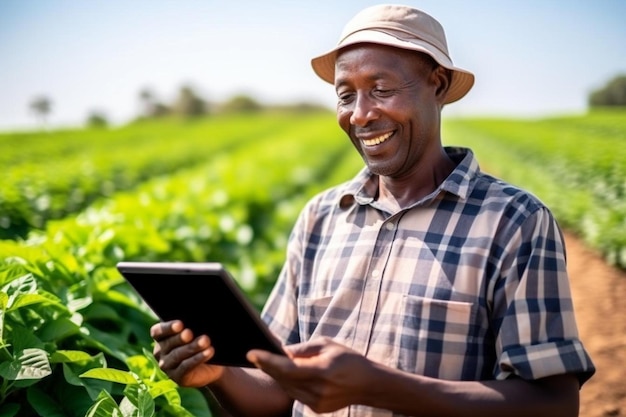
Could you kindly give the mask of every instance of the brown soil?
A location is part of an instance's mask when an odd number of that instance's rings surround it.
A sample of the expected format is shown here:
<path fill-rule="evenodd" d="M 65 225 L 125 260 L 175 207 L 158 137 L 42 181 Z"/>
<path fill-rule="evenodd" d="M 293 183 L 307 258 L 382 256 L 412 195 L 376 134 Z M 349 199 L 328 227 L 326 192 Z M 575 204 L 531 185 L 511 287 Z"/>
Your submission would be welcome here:
<path fill-rule="evenodd" d="M 573 234 L 565 233 L 568 257 L 568 267 L 580 336 L 597 368 L 596 374 L 581 388 L 580 417 L 626 416 L 626 271 L 614 268 L 608 265 L 599 254 L 589 249 Z"/>

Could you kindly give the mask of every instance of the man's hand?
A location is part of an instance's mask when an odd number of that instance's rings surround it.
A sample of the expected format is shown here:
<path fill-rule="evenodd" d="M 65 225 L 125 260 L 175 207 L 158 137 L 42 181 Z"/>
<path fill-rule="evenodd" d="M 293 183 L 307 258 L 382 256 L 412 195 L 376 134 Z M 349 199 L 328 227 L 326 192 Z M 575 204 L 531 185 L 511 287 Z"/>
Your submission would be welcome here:
<path fill-rule="evenodd" d="M 150 335 L 156 342 L 153 353 L 158 362 L 161 369 L 174 381 L 180 386 L 191 387 L 203 387 L 219 379 L 224 371 L 224 367 L 207 363 L 213 356 L 215 351 L 211 344 L 208 336 L 204 335 L 195 338 L 191 330 L 185 328 L 183 323 L 177 320 L 154 324 L 150 330 Z"/>
<path fill-rule="evenodd" d="M 248 352 L 248 359 L 259 368 L 276 380 L 289 396 L 305 404 L 318 413 L 335 411 L 352 404 L 360 403 L 360 396 L 363 392 L 363 384 L 368 384 L 368 378 L 372 363 L 360 354 L 327 338 L 322 338 L 311 342 L 287 346 L 288 357 L 273 354 L 267 351 L 255 350 Z"/>

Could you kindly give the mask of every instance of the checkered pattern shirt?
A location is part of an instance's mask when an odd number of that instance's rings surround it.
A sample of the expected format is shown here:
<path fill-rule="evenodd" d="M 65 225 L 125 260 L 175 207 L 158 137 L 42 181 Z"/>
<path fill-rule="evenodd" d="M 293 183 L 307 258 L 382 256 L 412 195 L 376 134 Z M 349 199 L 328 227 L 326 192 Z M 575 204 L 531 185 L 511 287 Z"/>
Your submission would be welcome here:
<path fill-rule="evenodd" d="M 533 195 L 481 172 L 471 150 L 463 148 L 445 148 L 458 166 L 435 192 L 408 208 L 391 212 L 377 202 L 378 179 L 365 168 L 353 180 L 318 195 L 309 202 L 299 217 L 290 238 L 285 265 L 262 313 L 272 330 L 287 344 L 307 341 L 319 336 L 331 337 L 377 362 L 412 373 L 449 380 L 502 380 L 514 375 L 529 380 L 564 373 L 576 373 L 582 383 L 594 373 L 594 367 L 578 336 L 566 266 L 562 234 L 550 211 Z M 339 416 L 390 416 L 390 412 L 359 406 L 352 406 L 332 414 Z M 313 415 L 310 409 L 296 402 L 293 415 Z"/>

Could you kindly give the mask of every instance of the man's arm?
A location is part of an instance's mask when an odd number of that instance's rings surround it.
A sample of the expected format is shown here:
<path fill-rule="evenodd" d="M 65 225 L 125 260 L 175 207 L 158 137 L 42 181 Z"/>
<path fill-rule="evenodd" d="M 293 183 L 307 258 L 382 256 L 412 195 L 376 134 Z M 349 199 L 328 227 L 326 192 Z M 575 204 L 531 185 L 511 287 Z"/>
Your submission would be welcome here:
<path fill-rule="evenodd" d="M 292 358 L 287 358 L 256 350 L 249 353 L 248 358 L 275 379 L 288 395 L 302 402 L 318 413 L 334 411 L 350 405 L 359 404 L 388 410 L 405 415 L 435 416 L 526 417 L 573 417 L 578 415 L 579 401 L 579 381 L 574 375 L 551 376 L 535 381 L 526 381 L 519 378 L 510 378 L 506 380 L 474 381 L 448 381 L 417 375 L 375 363 L 346 347 L 325 338 L 312 343 L 291 346 Z"/>
<path fill-rule="evenodd" d="M 265 416 L 272 417 L 287 416 L 291 414 L 293 400 L 266 374 L 256 369 L 229 367 L 224 372 L 220 379 L 206 387 L 209 391 L 207 396 L 215 414 L 222 417 L 231 416 L 243 417 L 248 416 L 261 417 Z"/>
<path fill-rule="evenodd" d="M 515 378 L 505 380 L 477 381 L 447 381 L 419 376 L 387 368 L 379 368 L 375 364 L 371 371 L 370 379 L 363 393 L 363 402 L 368 405 L 408 415 L 437 416 L 473 416 L 488 417 L 492 416 L 523 417 L 574 417 L 579 415 L 579 381 L 574 375 L 563 375 L 547 377 L 536 381 L 527 381 Z"/>

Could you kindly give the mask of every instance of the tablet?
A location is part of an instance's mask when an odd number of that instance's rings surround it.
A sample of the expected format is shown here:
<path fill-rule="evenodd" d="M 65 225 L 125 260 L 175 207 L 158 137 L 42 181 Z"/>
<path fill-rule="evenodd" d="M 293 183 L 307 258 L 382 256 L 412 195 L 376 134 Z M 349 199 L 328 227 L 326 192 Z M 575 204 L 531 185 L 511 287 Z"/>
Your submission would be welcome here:
<path fill-rule="evenodd" d="M 246 353 L 252 349 L 261 349 L 280 354 L 285 354 L 281 346 L 261 319 L 259 313 L 249 301 L 232 276 L 220 262 L 133 262 L 126 261 L 117 263 L 117 269 L 161 321 L 179 319 L 197 336 L 204 334 L 208 335 L 215 349 L 215 354 L 210 363 L 227 366 L 254 367 L 246 358 Z"/>

